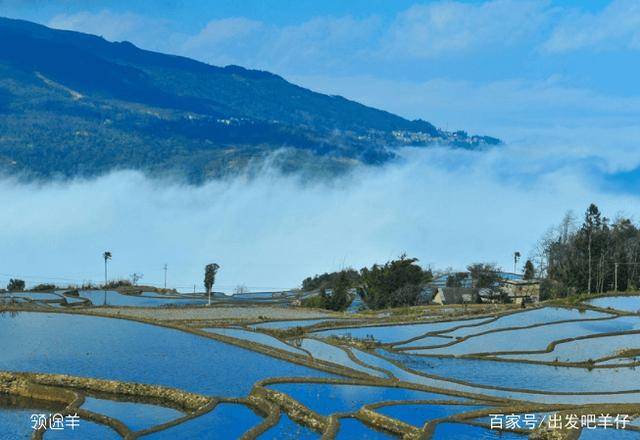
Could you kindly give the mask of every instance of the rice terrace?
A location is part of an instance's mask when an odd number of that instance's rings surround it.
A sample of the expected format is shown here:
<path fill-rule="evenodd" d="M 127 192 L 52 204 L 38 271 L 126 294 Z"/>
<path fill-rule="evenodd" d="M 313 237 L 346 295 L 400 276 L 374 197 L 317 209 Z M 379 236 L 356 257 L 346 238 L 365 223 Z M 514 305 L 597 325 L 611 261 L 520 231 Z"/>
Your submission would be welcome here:
<path fill-rule="evenodd" d="M 303 292 L 259 293 L 230 296 L 214 295 L 211 307 L 206 296 L 120 290 L 11 292 L 3 294 L 1 375 L 3 439 L 31 432 L 25 414 L 78 414 L 81 418 L 78 438 L 357 438 L 547 438 L 548 422 L 563 425 L 558 438 L 635 438 L 640 430 L 633 418 L 640 414 L 637 349 L 640 336 L 637 295 L 603 296 L 581 302 L 549 301 L 528 305 L 479 304 L 421 306 L 378 312 L 330 312 L 296 306 Z M 565 423 L 592 415 L 594 429 L 569 429 Z M 57 432 L 44 427 L 34 432 L 33 438 L 56 438 Z"/>
<path fill-rule="evenodd" d="M 640 440 L 640 0 L 90 0 L 0 0 L 0 440 L 313 440 Z"/>

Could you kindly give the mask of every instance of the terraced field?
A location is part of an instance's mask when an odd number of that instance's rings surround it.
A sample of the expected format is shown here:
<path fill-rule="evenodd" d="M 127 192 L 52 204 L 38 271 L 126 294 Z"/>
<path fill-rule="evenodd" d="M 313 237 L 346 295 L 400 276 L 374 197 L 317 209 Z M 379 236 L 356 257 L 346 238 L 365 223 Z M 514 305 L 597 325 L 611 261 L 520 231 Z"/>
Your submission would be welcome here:
<path fill-rule="evenodd" d="M 292 307 L 293 295 L 219 298 L 208 308 L 202 297 L 150 294 L 126 295 L 116 292 L 85 291 L 72 298 L 60 292 L 7 294 L 2 298 L 0 376 L 0 438 L 108 438 L 191 439 L 195 438 L 292 439 L 322 438 L 495 439 L 545 438 L 549 421 L 564 417 L 618 416 L 612 426 L 554 430 L 562 439 L 640 438 L 640 315 L 634 310 L 636 297 L 599 298 L 574 308 L 549 305 L 526 309 L 429 308 L 413 315 L 360 313 L 336 314 Z M 55 413 L 65 417 L 77 414 L 81 419 L 76 429 L 51 430 Z M 46 416 L 44 425 L 33 431 L 30 418 L 36 413 Z"/>

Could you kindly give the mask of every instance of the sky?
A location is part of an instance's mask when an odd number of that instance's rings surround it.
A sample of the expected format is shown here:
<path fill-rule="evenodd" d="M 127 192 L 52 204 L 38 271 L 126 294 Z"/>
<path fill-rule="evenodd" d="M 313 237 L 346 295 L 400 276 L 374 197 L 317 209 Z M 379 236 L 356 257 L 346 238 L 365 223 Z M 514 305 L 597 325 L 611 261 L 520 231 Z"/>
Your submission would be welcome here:
<path fill-rule="evenodd" d="M 235 64 L 275 72 L 290 81 L 329 94 L 337 94 L 410 118 L 422 118 L 448 130 L 460 129 L 502 138 L 506 145 L 486 152 L 408 151 L 404 162 L 379 170 L 359 169 L 345 181 L 328 188 L 303 186 L 291 178 L 269 175 L 259 182 L 214 182 L 202 188 L 184 188 L 174 183 L 148 181 L 130 172 L 56 187 L 23 186 L 10 180 L 0 180 L 0 198 L 10 200 L 19 193 L 28 201 L 54 198 L 69 209 L 80 200 L 96 209 L 122 213 L 127 222 L 114 214 L 99 222 L 80 216 L 72 229 L 60 218 L 59 230 L 50 230 L 33 217 L 18 226 L 6 219 L 4 228 L 14 229 L 13 244 L 20 236 L 35 249 L 42 241 L 59 242 L 53 249 L 71 255 L 75 248 L 66 241 L 76 231 L 100 248 L 121 231 L 123 237 L 140 236 L 141 249 L 152 249 L 148 264 L 140 264 L 149 281 L 159 282 L 164 261 L 176 270 L 175 284 L 187 285 L 200 276 L 197 268 L 208 256 L 197 244 L 210 244 L 225 262 L 221 284 L 283 287 L 296 285 L 303 276 L 348 265 L 358 267 L 391 258 L 405 251 L 436 267 L 462 267 L 481 258 L 509 267 L 513 250 L 529 254 L 537 238 L 571 208 L 580 214 L 592 200 L 607 209 L 607 215 L 640 215 L 640 124 L 640 3 L 635 0 L 602 0 L 380 1 L 189 1 L 38 1 L 0 0 L 0 15 L 34 21 L 56 28 L 99 34 L 111 41 L 129 40 L 142 48 L 186 56 L 217 65 Z M 159 207 L 169 199 L 185 209 L 171 214 L 191 234 L 180 240 L 156 218 L 171 222 Z M 125 276 L 142 256 L 122 242 L 120 263 L 113 259 L 114 270 Z M 96 274 L 89 266 L 71 269 L 70 256 L 49 271 L 77 278 Z M 13 272 L 24 273 L 32 253 L 24 252 L 25 262 L 15 264 Z M 131 206 L 122 200 L 133 189 L 141 203 Z M 226 200 L 200 210 L 197 200 Z M 315 212 L 313 219 L 297 213 L 296 204 Z M 172 262 L 167 248 L 158 247 L 166 238 L 176 256 Z M 143 206 L 133 221 L 125 213 L 134 212 Z M 114 178 L 122 184 L 109 193 Z M 24 225 L 41 232 L 29 234 Z"/>

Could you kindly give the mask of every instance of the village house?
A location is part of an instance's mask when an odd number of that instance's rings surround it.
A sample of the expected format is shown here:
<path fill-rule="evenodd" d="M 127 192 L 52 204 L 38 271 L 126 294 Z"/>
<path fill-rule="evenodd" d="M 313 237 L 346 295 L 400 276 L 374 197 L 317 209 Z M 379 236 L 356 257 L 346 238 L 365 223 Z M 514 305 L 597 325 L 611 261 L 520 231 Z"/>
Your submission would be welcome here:
<path fill-rule="evenodd" d="M 476 289 L 461 287 L 439 287 L 433 298 L 432 303 L 441 305 L 450 304 L 455 304 L 476 303 L 478 296 Z"/>
<path fill-rule="evenodd" d="M 540 301 L 540 282 L 537 280 L 513 280 L 503 280 L 501 283 L 500 289 L 508 295 L 512 302 L 519 304 L 523 302 L 530 302 L 535 303 Z"/>

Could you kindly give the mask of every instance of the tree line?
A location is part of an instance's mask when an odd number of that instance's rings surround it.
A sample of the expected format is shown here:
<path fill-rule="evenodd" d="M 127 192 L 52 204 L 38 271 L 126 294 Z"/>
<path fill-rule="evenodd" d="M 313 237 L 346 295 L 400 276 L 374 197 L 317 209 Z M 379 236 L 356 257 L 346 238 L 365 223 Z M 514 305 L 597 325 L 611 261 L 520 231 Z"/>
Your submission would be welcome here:
<path fill-rule="evenodd" d="M 540 240 L 536 254 L 538 276 L 543 279 L 541 294 L 544 299 L 567 296 L 578 293 L 601 293 L 615 290 L 620 291 L 637 290 L 640 285 L 640 230 L 630 218 L 620 217 L 613 220 L 603 216 L 596 204 L 591 204 L 586 211 L 581 223 L 577 222 L 575 216 L 569 212 L 558 226 L 553 228 Z"/>

